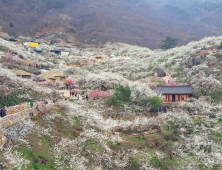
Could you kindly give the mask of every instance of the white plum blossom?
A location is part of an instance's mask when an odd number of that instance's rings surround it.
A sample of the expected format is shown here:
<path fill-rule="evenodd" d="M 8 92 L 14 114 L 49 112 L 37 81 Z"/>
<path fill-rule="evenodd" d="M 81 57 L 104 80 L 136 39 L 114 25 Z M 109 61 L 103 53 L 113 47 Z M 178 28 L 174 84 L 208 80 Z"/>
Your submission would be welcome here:
<path fill-rule="evenodd" d="M 201 91 L 203 95 L 207 95 L 207 92 L 210 92 L 218 90 L 221 86 L 221 85 L 220 81 L 217 80 L 211 77 L 206 77 L 205 73 L 202 71 L 200 72 L 198 73 L 200 74 L 197 74 L 192 78 L 191 83 L 194 83 L 195 88 Z"/>

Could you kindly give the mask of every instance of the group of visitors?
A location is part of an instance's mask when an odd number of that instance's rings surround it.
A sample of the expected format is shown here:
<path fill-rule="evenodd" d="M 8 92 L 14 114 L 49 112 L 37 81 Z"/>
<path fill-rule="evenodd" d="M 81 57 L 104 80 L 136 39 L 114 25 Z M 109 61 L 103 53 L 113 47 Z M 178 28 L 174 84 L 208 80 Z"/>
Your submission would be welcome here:
<path fill-rule="evenodd" d="M 1 117 L 5 117 L 6 115 L 6 110 L 3 106 L 0 111 L 0 115 Z"/>
<path fill-rule="evenodd" d="M 163 113 L 161 112 L 166 113 L 167 113 L 167 107 L 166 106 L 162 107 L 162 105 L 159 109 L 159 112 Z"/>
<path fill-rule="evenodd" d="M 29 64 L 30 69 L 32 65 L 33 67 L 38 68 L 38 65 L 36 64 L 32 64 L 34 65 Z"/>
<path fill-rule="evenodd" d="M 71 91 L 70 89 L 70 97 L 75 97 L 73 96 L 77 97 L 77 92 L 73 90 Z"/>
<path fill-rule="evenodd" d="M 89 98 L 87 93 L 86 96 L 84 91 L 81 92 L 83 93 L 79 93 L 76 91 L 72 90 L 72 86 L 66 86 L 67 90 L 70 90 L 69 95 L 70 93 L 70 97 L 77 97 L 77 99 L 80 99 L 81 96 L 82 100 L 87 100 L 87 102 Z M 63 90 L 66 88 L 62 87 L 62 91 Z M 64 97 L 65 97 L 63 92 L 62 95 Z"/>

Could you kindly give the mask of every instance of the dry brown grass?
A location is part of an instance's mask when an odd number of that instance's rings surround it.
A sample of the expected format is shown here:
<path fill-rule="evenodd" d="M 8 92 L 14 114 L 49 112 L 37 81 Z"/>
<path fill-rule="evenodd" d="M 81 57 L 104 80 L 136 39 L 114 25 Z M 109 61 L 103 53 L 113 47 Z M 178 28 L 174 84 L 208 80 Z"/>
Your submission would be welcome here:
<path fill-rule="evenodd" d="M 198 57 L 204 58 L 208 55 L 210 54 L 207 52 L 202 52 L 195 55 Z"/>

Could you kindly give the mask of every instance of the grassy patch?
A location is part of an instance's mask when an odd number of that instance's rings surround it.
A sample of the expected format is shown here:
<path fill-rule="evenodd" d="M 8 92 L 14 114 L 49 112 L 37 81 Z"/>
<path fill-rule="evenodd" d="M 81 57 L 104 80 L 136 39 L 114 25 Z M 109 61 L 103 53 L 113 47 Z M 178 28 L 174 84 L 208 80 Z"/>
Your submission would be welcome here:
<path fill-rule="evenodd" d="M 130 164 L 128 168 L 126 169 L 129 170 L 133 170 L 140 169 L 139 159 L 137 157 L 133 157 L 133 159 L 132 157 L 129 163 L 130 163 Z"/>
<path fill-rule="evenodd" d="M 71 118 L 77 123 L 80 124 L 82 122 L 75 116 Z"/>
<path fill-rule="evenodd" d="M 33 116 L 31 119 L 31 120 L 36 121 L 40 119 L 38 116 Z"/>
<path fill-rule="evenodd" d="M 67 137 L 71 139 L 76 139 L 74 138 L 80 135 L 80 131 L 81 131 L 83 130 L 79 127 L 76 127 L 76 125 L 71 125 L 68 121 L 67 119 L 67 121 L 57 117 L 53 120 L 53 125 L 52 125 L 54 130 L 54 134 L 58 137 L 62 138 L 63 137 Z"/>
<path fill-rule="evenodd" d="M 162 59 L 158 60 L 158 63 L 162 63 L 167 61 L 167 59 Z"/>
<path fill-rule="evenodd" d="M 161 81 L 160 81 L 155 82 L 159 85 L 165 85 L 165 83 Z"/>
<path fill-rule="evenodd" d="M 23 154 L 23 155 L 27 160 L 31 161 L 31 165 L 30 163 L 27 168 L 23 167 L 21 168 L 24 169 L 29 169 L 38 170 L 42 169 L 47 170 L 51 170 L 56 169 L 56 166 L 53 160 L 54 158 L 51 152 L 49 145 L 49 141 L 42 135 L 33 134 L 28 136 L 30 138 L 28 139 L 32 147 L 32 149 L 31 150 L 26 148 L 20 147 L 15 148 L 14 150 L 15 150 Z"/>
<path fill-rule="evenodd" d="M 74 102 L 74 101 L 78 101 L 78 99 L 69 99 L 69 101 Z"/>
<path fill-rule="evenodd" d="M 58 113 L 62 115 L 63 116 L 67 117 L 67 116 L 64 112 L 59 110 L 60 111 L 55 111 Z"/>
<path fill-rule="evenodd" d="M 86 149 L 91 151 L 92 152 L 103 153 L 105 150 L 102 145 L 102 144 L 97 143 L 95 144 L 89 144 L 86 148 Z"/>
<path fill-rule="evenodd" d="M 137 137 L 139 138 L 135 138 L 138 142 L 143 141 L 143 137 Z"/>
<path fill-rule="evenodd" d="M 109 141 L 108 143 L 107 143 L 110 148 L 115 151 L 118 151 L 121 147 L 122 146 L 124 145 L 121 143 Z"/>
<path fill-rule="evenodd" d="M 222 134 L 219 133 L 214 131 L 211 131 L 211 135 L 214 139 L 218 141 L 222 141 Z"/>
<path fill-rule="evenodd" d="M 147 143 L 144 139 L 143 141 L 141 137 L 140 138 L 136 138 L 132 136 L 126 136 L 124 142 L 122 142 L 122 147 L 125 149 L 130 149 L 134 148 L 139 150 L 145 148 Z"/>
<path fill-rule="evenodd" d="M 198 122 L 198 124 L 202 121 L 200 119 L 196 118 L 194 118 L 193 121 L 196 125 Z"/>
<path fill-rule="evenodd" d="M 154 167 L 156 168 L 160 168 L 161 164 L 162 163 L 158 160 L 157 155 L 152 155 L 150 160 L 150 164 Z"/>

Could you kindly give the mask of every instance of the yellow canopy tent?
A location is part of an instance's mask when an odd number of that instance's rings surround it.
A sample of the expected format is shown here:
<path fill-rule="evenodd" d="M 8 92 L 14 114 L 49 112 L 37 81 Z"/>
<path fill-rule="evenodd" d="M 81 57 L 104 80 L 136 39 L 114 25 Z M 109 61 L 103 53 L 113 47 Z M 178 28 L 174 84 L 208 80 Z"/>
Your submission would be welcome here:
<path fill-rule="evenodd" d="M 30 47 L 38 47 L 40 45 L 38 43 L 34 42 L 25 42 L 22 44 Z"/>
<path fill-rule="evenodd" d="M 38 47 L 40 45 L 38 43 L 32 42 L 27 46 L 34 47 Z"/>

